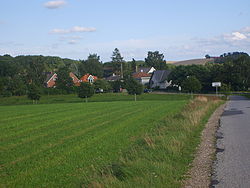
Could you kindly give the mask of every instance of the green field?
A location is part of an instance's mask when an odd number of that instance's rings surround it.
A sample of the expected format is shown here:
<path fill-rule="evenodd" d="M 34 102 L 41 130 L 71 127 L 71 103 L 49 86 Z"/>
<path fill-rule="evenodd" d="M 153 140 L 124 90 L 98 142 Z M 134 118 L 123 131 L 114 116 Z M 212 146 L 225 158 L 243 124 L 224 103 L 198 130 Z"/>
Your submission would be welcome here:
<path fill-rule="evenodd" d="M 72 95 L 43 95 L 39 101 L 37 102 L 40 104 L 65 103 L 74 103 L 85 102 L 85 100 L 81 99 L 76 95 L 70 94 Z M 87 101 L 92 102 L 105 102 L 124 101 L 131 101 L 135 100 L 133 95 L 129 95 L 125 93 L 105 93 L 103 94 L 96 94 Z M 184 94 L 177 95 L 171 94 L 166 94 L 162 95 L 156 94 L 144 94 L 137 96 L 138 101 L 160 100 L 185 100 L 190 99 L 190 95 Z M 0 97 L 0 105 L 12 105 L 29 104 L 33 104 L 33 101 L 28 99 L 27 96 L 14 96 L 12 97 Z"/>
<path fill-rule="evenodd" d="M 212 112 L 216 105 L 208 103 L 204 104 L 200 101 L 198 107 L 193 109 L 194 114 L 203 104 L 206 109 L 196 125 L 189 119 L 186 111 L 188 100 L 181 97 L 169 98 L 165 96 L 158 96 L 162 100 L 127 101 L 76 103 L 0 106 L 0 136 L 1 140 L 0 147 L 0 162 L 1 168 L 0 187 L 127 187 L 138 187 L 163 186 L 178 187 L 183 176 L 187 170 L 192 159 L 192 155 L 199 141 L 199 135 L 202 128 L 202 120 L 206 119 L 208 112 Z M 184 121 L 187 125 L 183 125 Z"/>

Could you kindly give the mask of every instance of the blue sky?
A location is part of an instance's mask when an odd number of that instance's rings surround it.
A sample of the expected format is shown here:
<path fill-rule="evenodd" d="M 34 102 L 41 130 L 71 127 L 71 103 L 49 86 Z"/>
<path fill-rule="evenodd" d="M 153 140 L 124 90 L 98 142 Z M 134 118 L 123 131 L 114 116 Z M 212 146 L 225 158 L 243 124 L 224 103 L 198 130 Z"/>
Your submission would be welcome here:
<path fill-rule="evenodd" d="M 22 55 L 48 55 L 76 59 L 86 59 L 89 53 L 96 53 L 100 56 L 102 61 L 109 61 L 113 51 L 117 46 L 125 60 L 138 59 L 144 59 L 147 55 L 147 51 L 159 51 L 164 54 L 166 60 L 180 60 L 196 58 L 203 58 L 206 54 L 215 55 L 219 55 L 225 52 L 242 51 L 250 53 L 250 0 L 176 0 L 174 1 L 166 0 L 56 0 L 52 1 L 46 0 L 0 0 L 0 55 L 9 54 L 13 56 Z"/>

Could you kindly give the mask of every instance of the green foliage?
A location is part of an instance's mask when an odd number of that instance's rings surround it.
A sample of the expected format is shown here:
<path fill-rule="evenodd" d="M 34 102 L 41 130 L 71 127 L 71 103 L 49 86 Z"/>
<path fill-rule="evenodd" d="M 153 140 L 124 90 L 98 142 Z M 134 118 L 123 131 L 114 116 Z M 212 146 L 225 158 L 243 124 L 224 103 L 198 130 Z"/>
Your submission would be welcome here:
<path fill-rule="evenodd" d="M 222 85 L 220 89 L 221 92 L 230 92 L 231 90 L 231 86 L 226 84 L 222 83 Z"/>
<path fill-rule="evenodd" d="M 6 90 L 10 92 L 12 96 L 18 96 L 25 95 L 26 93 L 26 85 L 25 85 L 23 80 L 22 79 L 19 75 L 16 75 L 11 78 L 7 78 L 5 84 L 5 90 Z"/>
<path fill-rule="evenodd" d="M 111 56 L 113 67 L 115 72 L 121 74 L 122 67 L 124 63 L 123 57 L 122 57 L 120 52 L 118 48 L 115 48 L 113 52 L 112 57 Z"/>
<path fill-rule="evenodd" d="M 57 89 L 64 91 L 66 91 L 68 93 L 72 93 L 74 84 L 72 78 L 70 76 L 70 72 L 69 68 L 65 66 L 65 67 L 60 68 L 57 73 L 56 85 Z"/>
<path fill-rule="evenodd" d="M 150 51 L 149 50 L 147 58 L 145 58 L 145 64 L 150 67 L 153 67 L 158 70 L 164 70 L 168 68 L 165 60 L 164 59 L 164 55 L 159 53 L 159 51 L 152 52 Z"/>
<path fill-rule="evenodd" d="M 110 82 L 112 88 L 114 92 L 120 92 L 120 89 L 123 88 L 124 88 L 124 84 L 125 83 L 121 82 L 121 80 L 118 80 Z"/>
<path fill-rule="evenodd" d="M 131 79 L 127 79 L 125 82 L 125 87 L 127 90 L 129 94 L 134 95 L 135 95 L 135 101 L 136 99 L 136 95 L 138 95 L 142 94 L 143 90 L 143 85 L 141 84 L 133 78 L 129 78 Z"/>
<path fill-rule="evenodd" d="M 28 95 L 27 93 L 28 98 L 32 100 L 37 102 L 40 98 L 41 97 L 41 93 L 39 89 L 35 84 L 31 84 L 28 89 Z"/>
<path fill-rule="evenodd" d="M 131 68 L 132 72 L 136 72 L 136 67 L 137 65 L 135 59 L 133 58 L 130 64 L 131 64 Z"/>
<path fill-rule="evenodd" d="M 190 76 L 188 77 L 184 80 L 182 84 L 182 88 L 184 91 L 191 92 L 200 92 L 201 88 L 201 84 L 199 80 L 194 76 Z"/>
<path fill-rule="evenodd" d="M 94 87 L 95 90 L 102 89 L 103 89 L 104 92 L 108 92 L 112 90 L 112 88 L 109 82 L 105 80 L 99 80 L 101 79 L 97 80 L 93 83 Z"/>
<path fill-rule="evenodd" d="M 89 98 L 94 95 L 94 88 L 90 83 L 86 82 L 82 82 L 79 87 L 78 92 L 78 97 L 83 98 L 85 98 L 87 102 L 87 97 L 88 98 Z"/>
<path fill-rule="evenodd" d="M 89 55 L 87 60 L 83 60 L 79 66 L 79 71 L 81 75 L 83 75 L 89 73 L 100 78 L 104 77 L 103 76 L 103 66 L 101 62 L 100 61 L 100 56 L 99 56 L 96 54 L 91 54 Z"/>
<path fill-rule="evenodd" d="M 47 104 L 68 103 L 81 103 L 82 99 L 78 97 L 74 94 L 61 95 L 61 93 L 56 93 L 57 91 L 55 88 L 55 93 L 50 94 L 47 93 L 40 98 L 39 103 L 40 104 Z M 106 102 L 125 101 L 129 101 L 133 100 L 133 95 L 129 95 L 126 93 L 104 93 L 101 95 L 94 95 L 90 98 L 87 100 L 90 102 Z M 137 96 L 138 100 L 143 101 L 158 101 L 165 100 L 163 101 L 184 100 L 189 100 L 191 95 L 183 94 L 176 95 L 172 94 L 164 95 L 155 94 L 149 93 L 151 94 L 144 94 Z M 30 100 L 25 96 L 13 96 L 9 95 L 12 96 L 7 98 L 3 97 L 0 97 L 0 105 L 21 105 L 30 104 Z"/>

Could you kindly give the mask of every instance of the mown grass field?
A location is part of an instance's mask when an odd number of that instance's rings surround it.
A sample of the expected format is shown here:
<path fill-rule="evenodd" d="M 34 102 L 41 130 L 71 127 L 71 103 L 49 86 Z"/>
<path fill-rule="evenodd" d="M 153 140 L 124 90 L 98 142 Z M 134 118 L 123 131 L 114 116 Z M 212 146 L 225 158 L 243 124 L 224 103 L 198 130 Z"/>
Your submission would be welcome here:
<path fill-rule="evenodd" d="M 188 164 L 192 161 L 194 151 L 199 141 L 200 132 L 207 118 L 218 104 L 218 100 L 201 101 L 195 100 L 189 104 L 189 99 L 180 97 L 170 98 L 164 96 L 159 100 L 100 102 L 76 103 L 0 106 L 0 112 L 1 116 L 0 121 L 0 160 L 1 168 L 0 187 L 153 187 L 180 187 L 182 179 L 188 168 Z"/>

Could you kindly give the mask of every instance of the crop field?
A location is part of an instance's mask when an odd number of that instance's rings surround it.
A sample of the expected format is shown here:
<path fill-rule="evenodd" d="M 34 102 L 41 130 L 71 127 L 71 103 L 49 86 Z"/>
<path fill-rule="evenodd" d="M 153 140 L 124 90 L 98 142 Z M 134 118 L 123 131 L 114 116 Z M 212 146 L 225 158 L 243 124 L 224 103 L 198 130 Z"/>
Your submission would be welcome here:
<path fill-rule="evenodd" d="M 146 187 L 152 185 L 170 185 L 178 187 L 180 183 L 179 181 L 185 173 L 192 158 L 192 154 L 199 141 L 200 126 L 187 127 L 183 129 L 181 123 L 188 122 L 183 111 L 189 100 L 176 100 L 142 101 L 91 102 L 85 103 L 45 104 L 34 105 L 0 106 L 0 187 L 135 187 Z M 186 147 L 185 143 L 191 139 L 193 139 Z M 206 103 L 207 109 L 212 109 Z"/>

